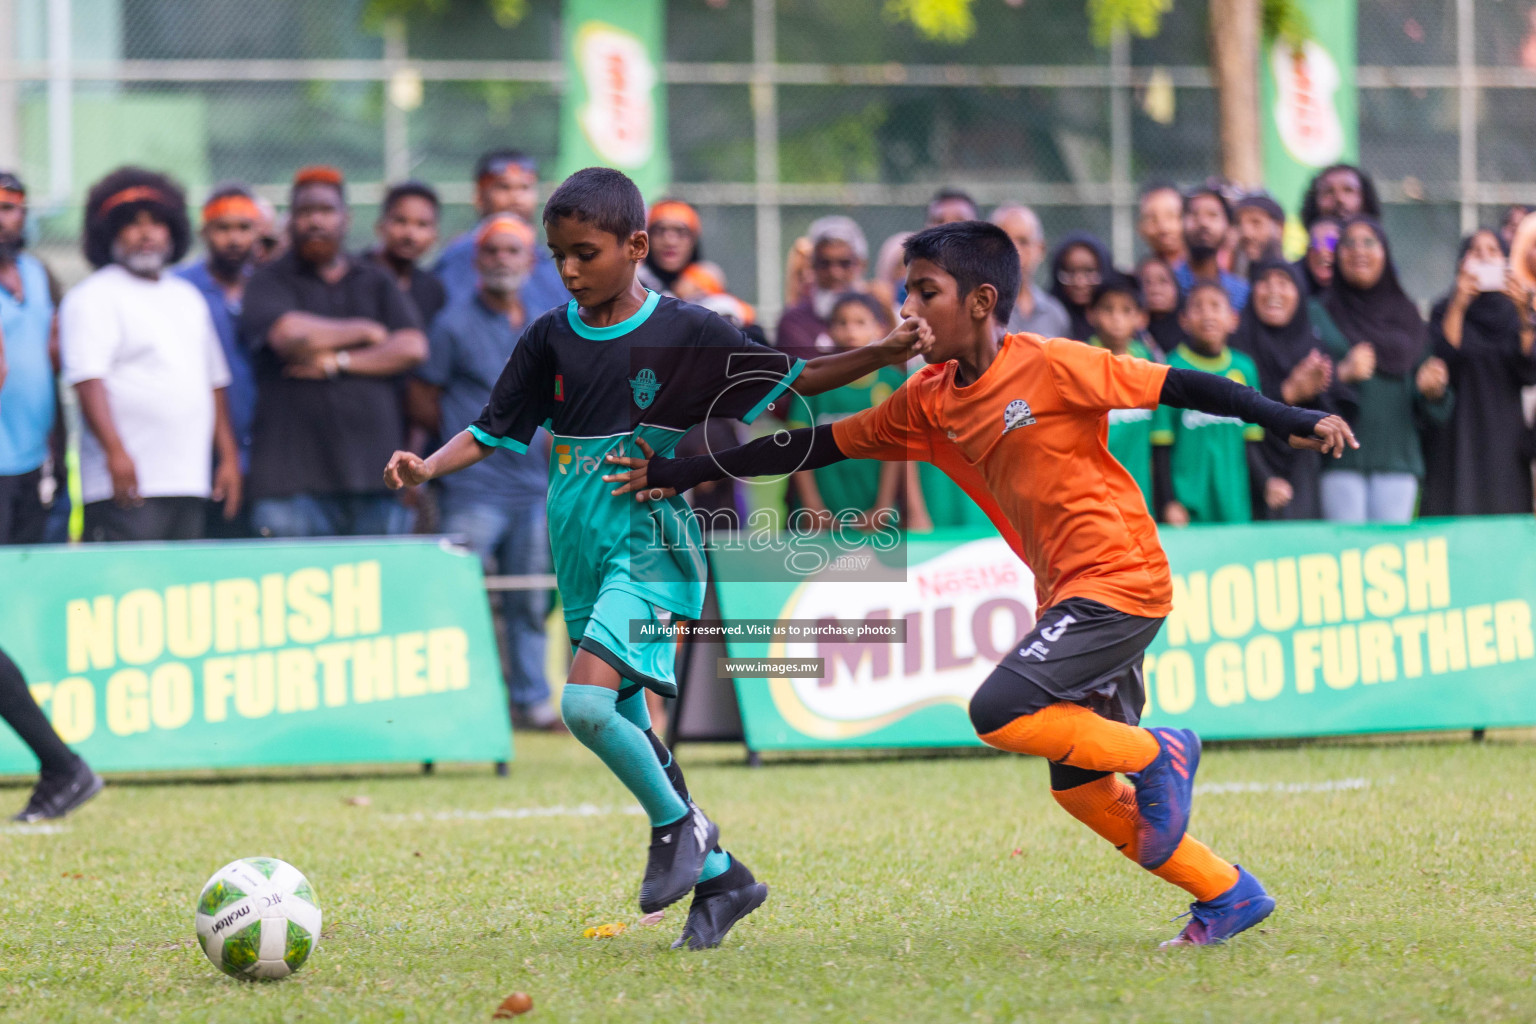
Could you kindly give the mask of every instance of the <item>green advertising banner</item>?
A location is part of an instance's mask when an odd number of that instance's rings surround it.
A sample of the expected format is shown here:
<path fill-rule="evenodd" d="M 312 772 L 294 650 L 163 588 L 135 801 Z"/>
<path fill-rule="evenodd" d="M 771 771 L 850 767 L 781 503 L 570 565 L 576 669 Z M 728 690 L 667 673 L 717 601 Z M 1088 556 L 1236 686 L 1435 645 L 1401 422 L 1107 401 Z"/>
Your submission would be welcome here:
<path fill-rule="evenodd" d="M 1317 523 L 1188 528 L 1161 534 L 1174 574 L 1174 609 L 1143 663 L 1149 696 L 1144 722 L 1192 728 L 1208 739 L 1237 739 L 1536 724 L 1536 647 L 1531 608 L 1536 599 L 1536 518 L 1521 516 L 1426 521 L 1407 527 L 1345 526 Z M 731 583 L 728 570 L 716 574 L 722 613 L 726 619 L 904 619 L 906 643 L 728 641 L 732 658 L 824 658 L 820 678 L 738 679 L 736 683 L 748 745 L 754 749 L 976 745 L 966 710 L 970 696 L 1003 654 L 1034 625 L 1032 575 L 995 535 L 956 534 L 911 539 L 906 582 Z"/>
<path fill-rule="evenodd" d="M 1359 143 L 1356 79 L 1356 0 L 1294 0 L 1310 26 L 1310 36 L 1300 47 L 1280 38 L 1265 41 L 1260 79 L 1263 160 L 1266 187 L 1289 213 L 1285 248 L 1295 258 L 1305 250 L 1305 232 L 1297 216 L 1305 190 L 1318 169 L 1340 162 L 1358 163 Z"/>
<path fill-rule="evenodd" d="M 0 549 L 0 644 L 25 672 L 34 696 L 63 738 L 100 771 L 352 762 L 506 760 L 511 754 L 508 712 L 478 558 L 433 540 L 394 541 L 259 542 L 158 545 L 102 545 Z M 0 773 L 34 773 L 36 760 L 8 730 L 0 729 Z"/>
<path fill-rule="evenodd" d="M 634 179 L 648 200 L 654 200 L 670 181 L 666 123 L 666 93 L 662 76 L 665 11 L 663 0 L 563 0 L 563 24 L 566 83 L 561 109 L 559 173 L 562 178 L 586 166 L 601 165 L 619 169 Z"/>

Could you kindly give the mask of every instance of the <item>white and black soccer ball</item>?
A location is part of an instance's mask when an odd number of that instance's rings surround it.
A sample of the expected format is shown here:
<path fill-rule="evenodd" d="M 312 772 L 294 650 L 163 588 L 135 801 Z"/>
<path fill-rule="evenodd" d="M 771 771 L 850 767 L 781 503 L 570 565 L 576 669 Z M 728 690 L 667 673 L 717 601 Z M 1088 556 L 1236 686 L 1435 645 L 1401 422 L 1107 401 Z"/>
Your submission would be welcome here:
<path fill-rule="evenodd" d="M 216 872 L 203 887 L 196 909 L 196 931 L 201 947 L 213 964 L 231 976 L 244 979 L 280 979 L 294 972 L 306 961 L 318 943 L 321 930 L 321 910 L 310 882 L 294 866 L 276 858 L 256 857 L 233 861 Z"/>

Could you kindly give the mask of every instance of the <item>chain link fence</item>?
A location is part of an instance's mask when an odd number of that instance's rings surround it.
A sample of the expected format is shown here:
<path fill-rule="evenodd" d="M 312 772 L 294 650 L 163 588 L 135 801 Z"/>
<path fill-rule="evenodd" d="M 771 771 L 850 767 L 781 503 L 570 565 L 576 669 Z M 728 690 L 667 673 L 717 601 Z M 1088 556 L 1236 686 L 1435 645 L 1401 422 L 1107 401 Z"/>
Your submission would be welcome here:
<path fill-rule="evenodd" d="M 1157 38 L 1093 46 L 1082 0 L 974 0 L 979 31 L 962 46 L 929 43 L 882 16 L 882 4 L 827 0 L 676 0 L 668 5 L 667 84 L 674 193 L 700 206 L 707 255 L 724 267 L 733 290 L 771 317 L 781 303 L 783 252 L 812 219 L 830 211 L 852 212 L 877 246 L 888 234 L 918 226 L 927 197 L 942 185 L 967 188 L 985 206 L 1016 200 L 1036 206 L 1050 235 L 1079 227 L 1101 233 L 1123 261 L 1132 258 L 1136 183 L 1156 177 L 1191 184 L 1218 169 L 1215 98 L 1207 68 L 1206 3 L 1178 0 Z M 122 162 L 140 162 L 176 173 L 194 198 L 220 179 L 244 179 L 281 204 L 292 169 L 312 161 L 338 164 L 354 184 L 354 242 L 366 242 L 384 183 L 409 176 L 433 182 L 445 197 L 445 236 L 471 223 L 469 171 L 477 153 L 494 145 L 519 145 L 553 168 L 561 84 L 559 0 L 531 0 L 517 26 L 498 25 L 484 0 L 447 0 L 432 16 L 390 23 L 372 18 L 366 0 L 0 0 L 0 36 L 13 42 L 0 56 L 0 165 L 19 167 L 33 192 L 38 246 L 67 279 L 84 269 L 77 251 L 80 198 L 93 178 Z M 1536 202 L 1536 0 L 1359 0 L 1361 162 L 1378 177 L 1407 287 L 1424 302 L 1448 288 L 1457 237 L 1474 223 L 1495 223 L 1508 202 Z"/>

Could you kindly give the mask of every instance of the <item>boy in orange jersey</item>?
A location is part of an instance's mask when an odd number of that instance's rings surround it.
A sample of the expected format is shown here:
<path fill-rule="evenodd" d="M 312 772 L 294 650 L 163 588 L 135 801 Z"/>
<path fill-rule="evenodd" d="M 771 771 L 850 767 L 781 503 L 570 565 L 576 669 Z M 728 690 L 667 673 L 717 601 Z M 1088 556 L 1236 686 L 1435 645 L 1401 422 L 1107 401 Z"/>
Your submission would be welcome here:
<path fill-rule="evenodd" d="M 1179 370 L 1066 340 L 1006 334 L 1005 323 L 1021 282 L 1016 254 L 1006 233 L 974 220 L 925 229 L 906 242 L 908 296 L 902 315 L 925 322 L 924 367 L 881 405 L 827 426 L 766 438 L 723 452 L 686 459 L 609 457 L 630 470 L 607 476 L 641 500 L 653 500 L 705 480 L 816 468 L 847 458 L 931 461 L 967 491 L 1036 576 L 1038 622 L 979 688 L 969 705 L 973 725 L 989 746 L 1049 759 L 1052 794 L 1065 809 L 1146 869 L 1192 894 L 1191 923 L 1168 945 L 1202 945 L 1222 941 L 1262 921 L 1276 905 L 1256 878 L 1185 834 L 1201 743 L 1191 730 L 1137 726 L 1146 699 L 1141 671 L 1144 652 L 1171 609 L 1171 576 L 1151 517 L 1131 476 L 1106 450 L 1107 416 L 1110 409 L 1173 405 L 1260 424 L 1300 446 L 1337 455 L 1356 442 L 1342 418 L 1280 404 L 1218 375 Z"/>

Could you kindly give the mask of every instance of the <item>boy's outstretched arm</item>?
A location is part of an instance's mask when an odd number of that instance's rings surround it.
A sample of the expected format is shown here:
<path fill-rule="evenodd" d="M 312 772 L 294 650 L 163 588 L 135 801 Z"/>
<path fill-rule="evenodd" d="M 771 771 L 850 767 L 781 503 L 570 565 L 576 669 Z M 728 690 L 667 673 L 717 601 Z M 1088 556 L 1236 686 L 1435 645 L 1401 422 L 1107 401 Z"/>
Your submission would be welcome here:
<path fill-rule="evenodd" d="M 921 354 L 932 341 L 933 335 L 926 322 L 916 318 L 905 319 L 882 341 L 861 347 L 816 357 L 807 362 L 795 382 L 794 390 L 804 396 L 812 396 L 841 387 L 885 366 L 903 364 L 915 354 Z"/>
<path fill-rule="evenodd" d="M 646 458 L 609 455 L 607 462 L 630 470 L 604 475 L 603 480 L 621 484 L 612 493 L 616 495 L 635 492 L 637 501 L 655 500 L 685 491 L 701 483 L 727 477 L 775 476 L 820 468 L 848 458 L 835 443 L 831 424 L 778 432 L 730 449 L 684 458 L 659 458 L 643 439 L 635 439 Z"/>
<path fill-rule="evenodd" d="M 384 482 L 392 490 L 420 484 L 462 470 L 488 457 L 495 448 L 481 443 L 467 429 L 457 434 L 425 460 L 411 451 L 396 450 L 384 471 Z"/>
<path fill-rule="evenodd" d="M 1175 368 L 1169 368 L 1159 398 L 1161 404 L 1235 418 L 1259 425 L 1289 440 L 1291 447 L 1311 449 L 1340 458 L 1346 447 L 1359 449 L 1359 444 L 1346 421 L 1340 417 L 1313 410 L 1281 404 L 1265 397 L 1258 391 L 1213 373 Z"/>

